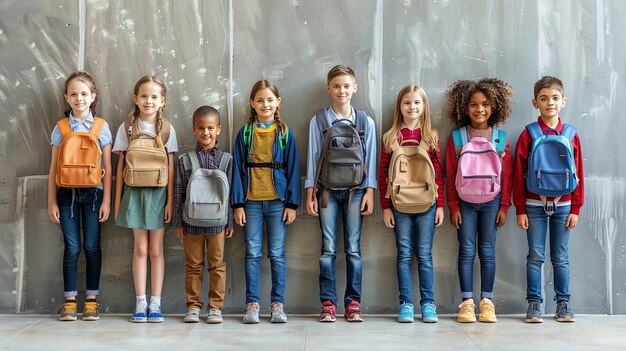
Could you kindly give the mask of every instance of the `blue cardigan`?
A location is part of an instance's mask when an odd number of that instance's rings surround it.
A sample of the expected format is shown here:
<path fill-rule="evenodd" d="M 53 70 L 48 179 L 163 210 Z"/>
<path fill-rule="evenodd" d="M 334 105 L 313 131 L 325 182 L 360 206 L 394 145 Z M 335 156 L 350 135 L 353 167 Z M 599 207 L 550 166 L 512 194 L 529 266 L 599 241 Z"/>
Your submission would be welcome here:
<path fill-rule="evenodd" d="M 276 131 L 272 154 L 273 156 L 273 162 L 286 163 L 285 168 L 273 168 L 273 174 L 274 186 L 279 199 L 284 202 L 286 208 L 297 209 L 301 202 L 301 186 L 300 163 L 296 146 L 295 137 L 289 128 L 288 133 L 287 144 L 284 150 L 279 146 L 279 139 L 278 130 Z M 238 133 L 235 142 L 233 157 L 233 169 L 231 189 L 231 203 L 233 209 L 243 207 L 247 199 L 248 187 L 250 182 L 250 178 L 246 162 L 250 162 L 249 151 L 245 145 L 243 136 L 244 127 Z"/>

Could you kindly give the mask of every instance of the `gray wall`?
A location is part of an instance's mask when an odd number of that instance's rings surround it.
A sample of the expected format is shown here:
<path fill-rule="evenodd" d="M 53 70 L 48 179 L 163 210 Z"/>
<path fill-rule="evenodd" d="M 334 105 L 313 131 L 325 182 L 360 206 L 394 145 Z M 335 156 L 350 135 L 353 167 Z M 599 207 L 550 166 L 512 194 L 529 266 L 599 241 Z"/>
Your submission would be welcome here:
<path fill-rule="evenodd" d="M 568 104 L 561 115 L 577 127 L 584 147 L 587 194 L 580 225 L 573 232 L 570 240 L 572 301 L 577 313 L 626 313 L 624 250 L 624 162 L 617 156 L 625 151 L 621 138 L 626 123 L 616 109 L 616 101 L 626 99 L 624 75 L 626 48 L 621 43 L 626 3 L 618 0 L 506 1 L 389 1 L 375 0 L 316 1 L 290 0 L 135 1 L 59 0 L 54 2 L 5 0 L 0 5 L 0 287 L 0 312 L 56 313 L 62 299 L 62 237 L 59 226 L 48 221 L 46 205 L 46 182 L 50 158 L 49 134 L 65 107 L 61 91 L 68 73 L 80 68 L 93 72 L 99 89 L 99 112 L 115 129 L 132 107 L 132 86 L 141 75 L 156 74 L 168 84 L 167 115 L 178 132 L 181 151 L 194 146 L 190 114 L 199 104 L 213 104 L 224 114 L 220 144 L 228 150 L 248 111 L 247 96 L 253 82 L 264 77 L 277 83 L 282 93 L 282 115 L 296 133 L 301 159 L 305 159 L 308 121 L 317 109 L 330 103 L 324 88 L 326 70 L 338 63 L 346 63 L 356 70 L 359 89 L 352 104 L 368 111 L 375 120 L 379 135 L 390 126 L 394 100 L 399 89 L 410 82 L 423 85 L 429 96 L 435 126 L 445 140 L 452 128 L 444 117 L 443 91 L 455 80 L 494 76 L 511 83 L 515 90 L 513 114 L 505 126 L 514 144 L 524 125 L 538 116 L 531 104 L 533 82 L 545 74 L 556 75 L 564 80 Z M 380 208 L 365 220 L 361 243 L 364 262 L 363 306 L 368 313 L 395 312 L 397 303 L 394 235 L 382 224 Z M 289 312 L 318 312 L 318 258 L 321 239 L 317 219 L 308 217 L 301 207 L 296 224 L 290 225 L 287 243 L 288 267 L 287 304 Z M 117 227 L 109 220 L 102 229 L 103 266 L 100 301 L 105 312 L 129 312 L 134 304 L 131 268 L 132 231 Z M 499 313 L 522 313 L 525 308 L 525 233 L 516 228 L 513 208 L 504 227 L 499 231 L 495 299 Z M 437 230 L 434 248 L 436 302 L 441 312 L 455 312 L 459 300 L 456 233 L 447 222 Z M 164 296 L 165 313 L 184 312 L 184 262 L 181 244 L 168 227 L 165 242 L 167 260 Z M 240 312 L 245 301 L 244 248 L 241 229 L 227 243 L 228 283 L 226 312 Z M 554 310 L 551 265 L 545 265 L 546 309 Z M 269 263 L 263 260 L 262 307 L 269 306 Z M 345 276 L 344 255 L 338 254 L 338 291 L 343 292 Z M 79 288 L 83 288 L 84 266 L 81 260 Z"/>

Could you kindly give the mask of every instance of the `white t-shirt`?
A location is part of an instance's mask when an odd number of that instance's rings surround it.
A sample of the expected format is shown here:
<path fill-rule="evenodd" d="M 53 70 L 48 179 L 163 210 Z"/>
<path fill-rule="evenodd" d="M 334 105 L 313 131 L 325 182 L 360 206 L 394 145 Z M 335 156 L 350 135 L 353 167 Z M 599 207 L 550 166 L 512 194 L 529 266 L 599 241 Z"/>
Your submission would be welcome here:
<path fill-rule="evenodd" d="M 127 132 L 124 128 L 124 122 L 119 127 L 116 134 L 115 140 L 112 151 L 115 152 L 126 151 L 128 147 L 128 139 Z M 168 141 L 163 145 L 168 153 L 174 153 L 178 151 L 176 135 L 174 127 L 170 123 L 170 133 Z M 138 123 L 140 131 L 147 132 L 156 135 L 155 123 L 147 123 L 138 118 Z"/>

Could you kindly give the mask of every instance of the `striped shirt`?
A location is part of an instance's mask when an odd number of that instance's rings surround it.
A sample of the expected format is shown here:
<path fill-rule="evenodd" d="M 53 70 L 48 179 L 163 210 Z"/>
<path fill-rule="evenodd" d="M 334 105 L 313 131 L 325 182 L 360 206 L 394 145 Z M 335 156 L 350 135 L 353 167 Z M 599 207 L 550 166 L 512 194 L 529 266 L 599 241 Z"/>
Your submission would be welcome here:
<path fill-rule="evenodd" d="M 184 164 L 179 155 L 179 160 L 177 168 L 174 197 L 174 204 L 172 224 L 175 228 L 183 227 L 186 235 L 216 235 L 228 228 L 234 228 L 233 223 L 233 212 L 228 199 L 228 222 L 226 226 L 214 227 L 199 227 L 190 225 L 182 220 L 182 214 L 183 208 L 186 198 L 186 190 L 192 171 L 191 169 L 185 170 Z M 218 145 L 211 149 L 205 150 L 200 144 L 196 144 L 196 150 L 198 158 L 201 167 L 207 169 L 218 169 L 221 158 L 223 154 Z M 227 167 L 227 177 L 230 185 L 232 183 L 232 158 Z"/>

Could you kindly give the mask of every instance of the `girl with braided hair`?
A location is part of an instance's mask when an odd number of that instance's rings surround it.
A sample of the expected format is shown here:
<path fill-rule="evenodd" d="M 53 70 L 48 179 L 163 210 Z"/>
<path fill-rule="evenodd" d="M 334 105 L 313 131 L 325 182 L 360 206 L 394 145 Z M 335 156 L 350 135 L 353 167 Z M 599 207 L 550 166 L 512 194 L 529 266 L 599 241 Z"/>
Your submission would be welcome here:
<path fill-rule="evenodd" d="M 166 99 L 166 86 L 159 78 L 152 76 L 143 76 L 134 86 L 134 110 L 127 120 L 118 129 L 113 150 L 119 154 L 116 177 L 116 189 L 114 211 L 115 222 L 120 227 L 133 228 L 134 248 L 132 264 L 133 277 L 136 296 L 136 307 L 130 322 L 162 322 L 161 297 L 165 266 L 163 250 L 164 224 L 170 222 L 172 217 L 174 185 L 174 153 L 178 151 L 175 130 L 163 115 Z M 126 160 L 130 160 L 129 143 L 145 134 L 155 139 L 160 138 L 167 157 L 167 181 L 165 186 L 133 186 L 125 185 L 124 167 L 128 167 Z M 151 296 L 149 304 L 146 298 L 147 263 L 148 255 L 151 262 Z"/>

